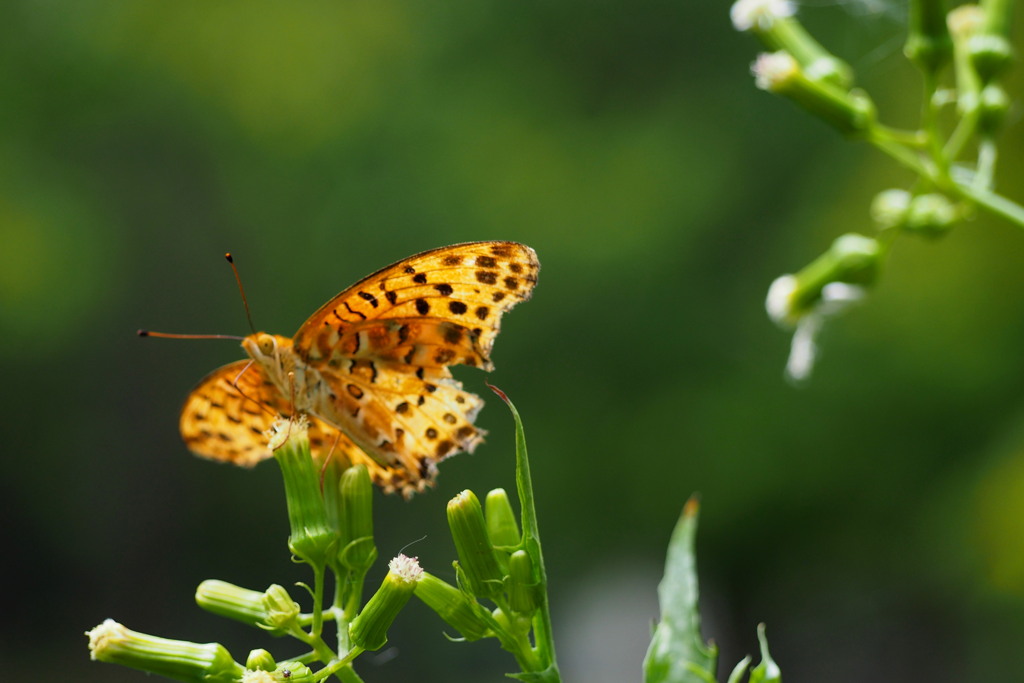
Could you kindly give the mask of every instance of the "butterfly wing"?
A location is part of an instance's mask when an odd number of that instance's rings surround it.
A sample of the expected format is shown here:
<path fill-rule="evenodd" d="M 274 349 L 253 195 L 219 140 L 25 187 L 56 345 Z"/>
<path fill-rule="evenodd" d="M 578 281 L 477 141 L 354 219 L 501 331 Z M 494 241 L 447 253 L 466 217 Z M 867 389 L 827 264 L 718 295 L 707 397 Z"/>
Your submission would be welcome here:
<path fill-rule="evenodd" d="M 377 271 L 331 299 L 307 320 L 294 337 L 294 348 L 307 362 L 328 362 L 341 359 L 366 358 L 422 367 L 443 367 L 460 363 L 491 369 L 490 352 L 500 328 L 500 317 L 518 303 L 530 299 L 540 266 L 535 253 L 530 247 L 513 242 L 495 241 L 460 244 L 424 252 Z"/>
<path fill-rule="evenodd" d="M 272 455 L 266 434 L 275 419 L 291 416 L 290 401 L 285 398 L 259 365 L 244 359 L 219 368 L 205 377 L 188 396 L 181 412 L 179 425 L 182 438 L 193 453 L 206 458 L 244 466 L 252 466 Z M 353 453 L 358 450 L 352 442 L 335 428 L 310 416 L 309 435 L 313 455 L 324 455 L 333 448 L 339 454 L 361 462 L 370 459 L 360 451 L 352 458 Z"/>
<path fill-rule="evenodd" d="M 532 248 L 513 242 L 480 242 L 450 246 L 418 254 L 370 275 L 326 303 L 297 332 L 292 346 L 298 358 L 321 375 L 327 386 L 312 398 L 315 413 L 323 420 L 344 430 L 374 461 L 407 477 L 403 493 L 421 490 L 433 481 L 437 461 L 461 451 L 471 451 L 482 441 L 483 431 L 472 425 L 483 401 L 453 379 L 447 366 L 460 363 L 491 369 L 490 352 L 499 330 L 501 316 L 519 302 L 530 299 L 540 265 Z"/>

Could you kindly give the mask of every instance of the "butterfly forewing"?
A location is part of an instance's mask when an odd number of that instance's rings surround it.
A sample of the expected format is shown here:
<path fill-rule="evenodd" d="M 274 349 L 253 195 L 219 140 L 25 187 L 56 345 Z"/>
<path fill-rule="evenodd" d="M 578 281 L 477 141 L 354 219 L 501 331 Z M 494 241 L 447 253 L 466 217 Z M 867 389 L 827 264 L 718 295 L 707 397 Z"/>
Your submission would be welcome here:
<path fill-rule="evenodd" d="M 513 242 L 479 242 L 451 246 L 424 252 L 387 267 L 367 277 L 330 300 L 308 319 L 295 336 L 295 350 L 310 361 L 328 361 L 332 358 L 362 356 L 420 366 L 440 367 L 460 363 L 490 368 L 489 353 L 500 327 L 500 315 L 531 296 L 540 265 L 532 248 Z"/>

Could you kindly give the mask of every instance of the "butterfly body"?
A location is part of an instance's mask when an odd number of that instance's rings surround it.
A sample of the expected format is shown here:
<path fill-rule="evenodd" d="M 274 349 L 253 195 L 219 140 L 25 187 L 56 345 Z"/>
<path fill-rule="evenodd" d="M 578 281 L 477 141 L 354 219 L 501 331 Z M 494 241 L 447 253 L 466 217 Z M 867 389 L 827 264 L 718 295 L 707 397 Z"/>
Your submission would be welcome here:
<path fill-rule="evenodd" d="M 309 415 L 311 447 L 318 456 L 330 452 L 350 463 L 366 463 L 375 481 L 387 491 L 400 491 L 407 496 L 433 483 L 437 462 L 459 451 L 472 451 L 482 440 L 484 432 L 472 424 L 484 401 L 463 389 L 447 367 L 459 363 L 491 370 L 490 352 L 504 312 L 531 295 L 539 266 L 532 248 L 512 242 L 478 242 L 446 247 L 413 256 L 372 274 L 330 300 L 308 319 L 293 338 L 256 332 L 241 343 L 251 360 L 229 364 L 213 372 L 188 396 L 179 424 L 185 442 L 197 455 L 249 466 L 271 455 L 262 434 L 277 417 L 300 413 Z"/>

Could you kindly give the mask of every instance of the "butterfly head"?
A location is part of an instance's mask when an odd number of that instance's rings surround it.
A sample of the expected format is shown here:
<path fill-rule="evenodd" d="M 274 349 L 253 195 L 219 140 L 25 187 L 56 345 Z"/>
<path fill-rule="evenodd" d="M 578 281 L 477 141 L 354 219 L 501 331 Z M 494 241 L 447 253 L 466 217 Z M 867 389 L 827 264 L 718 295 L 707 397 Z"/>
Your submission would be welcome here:
<path fill-rule="evenodd" d="M 250 357 L 265 368 L 282 368 L 290 354 L 291 340 L 285 337 L 259 332 L 243 338 L 242 345 Z"/>

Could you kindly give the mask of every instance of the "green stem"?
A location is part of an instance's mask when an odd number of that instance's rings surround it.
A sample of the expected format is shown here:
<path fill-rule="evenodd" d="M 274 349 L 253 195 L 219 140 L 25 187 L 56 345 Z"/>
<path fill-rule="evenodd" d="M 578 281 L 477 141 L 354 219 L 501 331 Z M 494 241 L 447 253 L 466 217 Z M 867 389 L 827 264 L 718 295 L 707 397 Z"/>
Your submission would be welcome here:
<path fill-rule="evenodd" d="M 979 140 L 977 169 L 973 183 L 974 187 L 990 189 L 993 185 L 994 181 L 995 169 L 998 153 L 997 147 L 991 136 L 985 136 Z"/>
<path fill-rule="evenodd" d="M 340 669 L 336 674 L 339 679 L 345 683 L 363 683 L 363 681 L 350 665 Z"/>
<path fill-rule="evenodd" d="M 313 614 L 313 619 L 310 634 L 314 637 L 319 638 L 322 632 L 323 622 L 323 600 L 325 573 L 325 568 L 321 565 L 313 565 L 314 575 Z"/>
<path fill-rule="evenodd" d="M 935 72 L 926 71 L 924 75 L 924 100 L 922 110 L 922 126 L 927 142 L 927 148 L 933 162 L 943 177 L 948 177 L 949 169 L 949 159 L 943 151 L 938 123 L 938 108 L 935 101 L 935 95 L 938 83 Z"/>
<path fill-rule="evenodd" d="M 330 676 L 336 674 L 340 680 L 356 682 L 361 680 L 360 678 L 351 667 L 351 661 L 365 650 L 356 646 L 341 659 L 336 659 L 319 671 L 314 674 L 314 681 L 323 681 Z"/>
<path fill-rule="evenodd" d="M 1018 227 L 1024 229 L 1024 207 L 986 188 L 954 184 L 953 194 L 970 201 L 982 208 L 1013 223 Z"/>
<path fill-rule="evenodd" d="M 955 160 L 960 154 L 969 141 L 975 131 L 978 117 L 976 106 L 972 111 L 963 116 L 958 123 L 946 144 L 943 153 L 946 158 L 950 160 Z"/>
<path fill-rule="evenodd" d="M 942 184 L 933 165 L 918 154 L 901 143 L 893 139 L 888 130 L 880 126 L 876 126 L 869 129 L 866 139 L 869 143 L 921 177 L 935 184 Z"/>
<path fill-rule="evenodd" d="M 323 662 L 331 661 L 337 658 L 337 654 L 327 645 L 319 635 L 312 635 L 300 630 L 295 630 L 297 631 L 289 634 L 312 648 L 315 654 L 315 658 Z"/>

